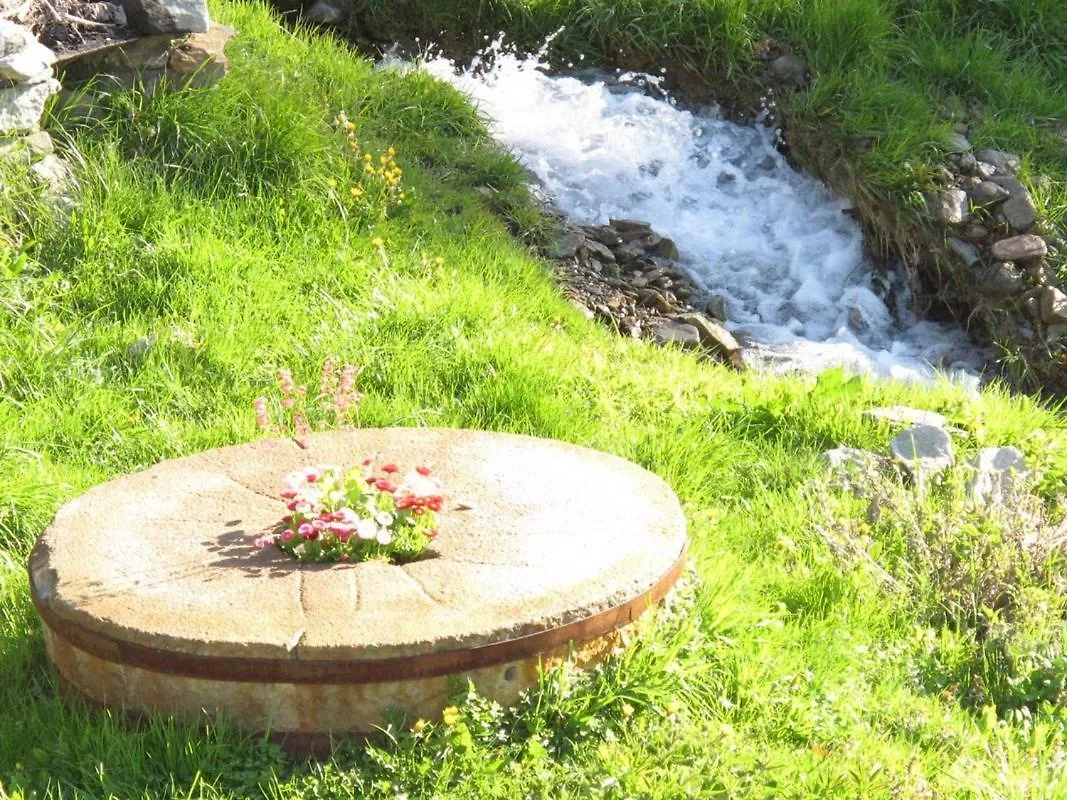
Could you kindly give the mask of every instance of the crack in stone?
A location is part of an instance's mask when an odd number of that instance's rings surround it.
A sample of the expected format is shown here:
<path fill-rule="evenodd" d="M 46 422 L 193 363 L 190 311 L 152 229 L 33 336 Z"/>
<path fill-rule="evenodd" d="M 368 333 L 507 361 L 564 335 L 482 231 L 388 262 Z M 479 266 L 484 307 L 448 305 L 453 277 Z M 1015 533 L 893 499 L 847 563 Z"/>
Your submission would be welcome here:
<path fill-rule="evenodd" d="M 421 593 L 432 601 L 435 605 L 448 610 L 454 610 L 454 607 L 449 605 L 432 593 L 418 578 L 407 571 L 406 567 L 401 567 L 399 572 L 407 578 L 410 582 L 414 584 Z"/>

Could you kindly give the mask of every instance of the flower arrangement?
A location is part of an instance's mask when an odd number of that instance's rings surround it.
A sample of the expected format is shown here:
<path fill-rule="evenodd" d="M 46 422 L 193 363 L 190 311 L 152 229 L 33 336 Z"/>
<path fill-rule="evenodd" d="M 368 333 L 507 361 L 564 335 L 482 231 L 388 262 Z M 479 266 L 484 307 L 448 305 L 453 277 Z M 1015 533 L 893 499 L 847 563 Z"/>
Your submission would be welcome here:
<path fill-rule="evenodd" d="M 400 562 L 410 561 L 418 557 L 437 534 L 436 512 L 442 508 L 441 484 L 424 465 L 417 467 L 397 481 L 398 466 L 389 462 L 376 471 L 370 459 L 346 471 L 334 465 L 322 465 L 292 472 L 285 479 L 281 495 L 287 502 L 290 513 L 283 518 L 284 529 L 258 537 L 254 543 L 259 549 L 275 546 L 303 562 L 357 562 L 372 559 Z"/>

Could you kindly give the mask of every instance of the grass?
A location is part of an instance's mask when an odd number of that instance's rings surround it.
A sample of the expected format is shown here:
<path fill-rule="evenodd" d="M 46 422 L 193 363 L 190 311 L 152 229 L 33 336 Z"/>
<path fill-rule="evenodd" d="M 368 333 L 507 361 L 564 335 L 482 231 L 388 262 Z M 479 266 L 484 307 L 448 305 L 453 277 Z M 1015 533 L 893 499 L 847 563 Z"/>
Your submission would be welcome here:
<path fill-rule="evenodd" d="M 334 40 L 285 30 L 259 5 L 220 1 L 213 13 L 239 30 L 229 49 L 233 72 L 212 91 L 113 95 L 102 123 L 56 117 L 48 124 L 77 168 L 82 201 L 65 226 L 32 203 L 13 167 L 5 166 L 0 336 L 0 798 L 70 797 L 446 797 L 1057 798 L 1067 794 L 1066 721 L 1058 701 L 1064 653 L 1060 562 L 1035 563 L 1011 547 L 1003 523 L 978 518 L 949 494 L 924 496 L 867 532 L 866 557 L 845 558 L 827 539 L 860 531 L 866 509 L 833 490 L 815 491 L 820 451 L 840 444 L 884 450 L 892 431 L 861 411 L 897 402 L 939 411 L 970 434 L 957 443 L 963 457 L 984 445 L 1017 444 L 1041 471 L 1038 511 L 1058 525 L 1055 497 L 1067 478 L 1067 424 L 1061 412 L 995 386 L 973 396 L 948 385 L 926 388 L 824 375 L 817 379 L 741 375 L 686 355 L 614 337 L 574 311 L 515 232 L 536 237 L 539 218 L 528 202 L 520 169 L 490 145 L 481 121 L 455 92 L 422 75 L 377 71 Z M 457 687 L 457 713 L 416 732 L 395 721 L 370 748 L 342 745 L 324 764 L 286 760 L 272 745 L 211 719 L 203 729 L 162 717 L 138 726 L 60 698 L 47 664 L 23 566 L 33 541 L 60 505 L 95 483 L 174 456 L 255 438 L 252 399 L 270 389 L 278 366 L 311 381 L 328 355 L 364 366 L 362 424 L 466 426 L 554 437 L 620 454 L 665 477 L 683 500 L 693 545 L 687 591 L 637 647 L 588 676 L 554 671 L 514 709 L 499 709 Z M 347 200 L 343 189 L 364 179 L 331 121 L 341 108 L 357 123 L 360 142 L 376 153 L 396 147 L 408 202 L 388 213 Z M 971 565 L 989 564 L 1020 599 L 967 601 Z M 929 551 L 955 553 L 958 582 L 932 580 L 926 560 L 905 546 L 921 533 Z M 868 567 L 872 560 L 916 589 L 894 592 Z M 992 536 L 1009 542 L 1003 548 L 966 547 Z M 988 636 L 990 620 L 1008 628 L 1002 637 Z"/>
<path fill-rule="evenodd" d="M 974 293 L 973 276 L 946 249 L 944 231 L 929 224 L 924 199 L 946 158 L 946 135 L 962 124 L 976 149 L 994 147 L 1023 155 L 1021 178 L 1030 188 L 1051 240 L 1060 242 L 1051 260 L 1051 272 L 1067 283 L 1067 131 L 1067 62 L 1061 44 L 1067 36 L 1067 6 L 1055 0 L 996 0 L 976 4 L 952 0 L 508 0 L 349 0 L 355 33 L 389 39 L 412 30 L 462 53 L 482 46 L 482 34 L 500 31 L 520 47 L 533 49 L 559 29 L 549 53 L 561 67 L 582 55 L 587 63 L 670 71 L 684 90 L 751 110 L 764 90 L 762 55 L 787 49 L 802 55 L 811 67 L 811 84 L 802 91 L 778 91 L 789 151 L 799 163 L 853 201 L 872 248 L 888 259 L 899 259 L 916 277 L 935 313 L 970 325 L 1005 348 L 1003 366 L 1025 386 L 1043 384 L 1062 395 L 1066 355 L 1045 350 L 1019 336 L 1020 318 Z M 946 302 L 945 285 L 959 298 Z"/>

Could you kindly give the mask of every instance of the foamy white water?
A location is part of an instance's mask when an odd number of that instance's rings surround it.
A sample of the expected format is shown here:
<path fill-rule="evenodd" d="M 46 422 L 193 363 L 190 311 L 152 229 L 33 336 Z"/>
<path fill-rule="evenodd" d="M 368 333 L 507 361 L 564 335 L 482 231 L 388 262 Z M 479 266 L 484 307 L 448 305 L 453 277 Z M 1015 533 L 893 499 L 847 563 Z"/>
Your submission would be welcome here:
<path fill-rule="evenodd" d="M 750 357 L 773 369 L 818 371 L 834 366 L 906 380 L 930 380 L 941 370 L 972 384 L 982 359 L 959 329 L 912 319 L 896 320 L 876 293 L 874 267 L 864 258 L 861 230 L 845 212 L 849 205 L 810 176 L 792 169 L 773 145 L 773 131 L 730 123 L 712 112 L 697 115 L 639 91 L 622 91 L 616 82 L 548 76 L 536 61 L 496 52 L 491 66 L 460 70 L 443 57 L 426 60 L 424 69 L 464 91 L 491 121 L 492 134 L 535 174 L 558 207 L 579 222 L 603 224 L 611 217 L 643 219 L 678 244 L 682 263 L 703 286 L 726 299 L 731 328 L 751 345 Z"/>

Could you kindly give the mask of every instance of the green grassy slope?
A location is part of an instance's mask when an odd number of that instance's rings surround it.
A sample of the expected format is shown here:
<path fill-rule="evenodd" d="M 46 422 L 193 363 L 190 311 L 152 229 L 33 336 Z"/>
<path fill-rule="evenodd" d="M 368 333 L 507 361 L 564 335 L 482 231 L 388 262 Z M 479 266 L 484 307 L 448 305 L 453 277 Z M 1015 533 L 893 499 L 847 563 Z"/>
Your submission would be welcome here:
<path fill-rule="evenodd" d="M 903 402 L 940 411 L 971 432 L 960 449 L 1015 442 L 1047 470 L 1040 491 L 1050 496 L 1067 475 L 1065 418 L 1031 401 L 992 389 L 982 395 L 826 378 L 776 379 L 737 373 L 611 335 L 588 322 L 563 300 L 546 270 L 506 230 L 534 226 L 516 165 L 489 147 L 482 125 L 460 96 L 423 76 L 378 72 L 334 42 L 285 31 L 259 6 L 220 2 L 214 13 L 240 31 L 229 47 L 233 72 L 211 92 L 113 96 L 105 125 L 53 122 L 78 166 L 84 201 L 66 228 L 24 204 L 6 204 L 0 295 L 0 778 L 0 797 L 678 797 L 1058 797 L 1067 792 L 1062 711 L 1045 703 L 1059 699 L 1065 649 L 1058 562 L 1034 564 L 1000 543 L 1003 528 L 934 494 L 924 506 L 868 524 L 865 505 L 810 493 L 820 451 L 838 444 L 884 449 L 891 430 L 860 413 L 873 405 Z M 459 696 L 459 719 L 411 733 L 399 727 L 370 749 L 342 748 L 327 765 L 287 762 L 270 746 L 217 722 L 202 731 L 160 718 L 139 727 L 60 699 L 48 670 L 22 567 L 34 539 L 60 504 L 97 482 L 171 456 L 256 437 L 251 404 L 284 365 L 308 383 L 328 356 L 364 366 L 362 424 L 471 426 L 554 437 L 629 457 L 669 480 L 684 502 L 693 541 L 692 589 L 652 636 L 591 677 L 552 674 L 517 710 L 505 712 Z M 342 109 L 358 123 L 359 140 L 376 155 L 392 145 L 404 172 L 405 203 L 385 218 L 347 190 L 373 184 L 330 121 Z M 956 556 L 960 586 L 945 584 L 911 548 L 915 526 Z M 981 594 L 967 602 L 974 569 L 1002 576 L 1010 602 Z M 830 543 L 843 531 L 864 532 L 868 557 L 843 557 Z M 909 591 L 889 589 L 871 559 Z M 491 210 L 477 186 L 499 189 Z"/>

